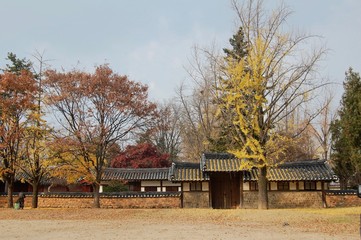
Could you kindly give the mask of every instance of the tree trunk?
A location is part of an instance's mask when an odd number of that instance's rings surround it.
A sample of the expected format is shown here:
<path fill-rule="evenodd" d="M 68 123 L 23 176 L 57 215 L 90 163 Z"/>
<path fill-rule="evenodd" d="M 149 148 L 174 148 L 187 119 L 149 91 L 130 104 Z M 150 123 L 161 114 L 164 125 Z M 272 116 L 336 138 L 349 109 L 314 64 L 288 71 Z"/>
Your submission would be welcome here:
<path fill-rule="evenodd" d="M 33 187 L 32 200 L 32 208 L 37 208 L 38 206 L 38 197 L 39 187 L 38 183 L 35 183 L 31 186 Z"/>
<path fill-rule="evenodd" d="M 268 209 L 268 191 L 267 187 L 268 183 L 267 176 L 267 167 L 265 166 L 258 168 L 258 189 L 259 187 L 258 194 L 258 209 Z"/>
<path fill-rule="evenodd" d="M 14 184 L 12 179 L 11 179 L 12 177 L 6 181 L 7 183 L 7 207 L 9 208 L 13 208 L 14 204 L 13 206 L 13 196 Z"/>
<path fill-rule="evenodd" d="M 94 183 L 93 186 L 94 199 L 93 206 L 95 208 L 100 208 L 100 195 L 99 193 L 100 185 L 96 183 Z"/>

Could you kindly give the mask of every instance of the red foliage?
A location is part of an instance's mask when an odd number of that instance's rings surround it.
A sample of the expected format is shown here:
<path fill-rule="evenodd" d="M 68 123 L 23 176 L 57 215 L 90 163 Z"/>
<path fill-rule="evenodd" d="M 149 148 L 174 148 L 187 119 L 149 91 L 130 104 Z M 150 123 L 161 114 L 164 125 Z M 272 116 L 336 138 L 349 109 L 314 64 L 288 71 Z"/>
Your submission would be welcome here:
<path fill-rule="evenodd" d="M 168 167 L 170 166 L 169 155 L 165 154 L 159 153 L 156 147 L 151 144 L 147 143 L 142 143 L 137 145 L 130 145 L 116 157 L 111 161 L 111 167 L 120 168 L 155 168 Z"/>

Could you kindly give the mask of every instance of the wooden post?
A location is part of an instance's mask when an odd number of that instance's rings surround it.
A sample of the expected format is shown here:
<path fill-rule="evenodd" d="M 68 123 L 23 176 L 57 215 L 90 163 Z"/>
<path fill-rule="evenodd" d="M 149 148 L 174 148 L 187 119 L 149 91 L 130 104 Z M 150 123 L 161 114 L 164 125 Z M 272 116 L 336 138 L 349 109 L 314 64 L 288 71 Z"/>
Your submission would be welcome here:
<path fill-rule="evenodd" d="M 242 209 L 244 208 L 244 201 L 243 190 L 243 186 L 244 180 L 243 182 L 243 177 L 244 175 L 242 170 L 240 173 L 240 203 L 239 208 Z"/>
<path fill-rule="evenodd" d="M 184 204 L 183 200 L 184 196 L 184 186 L 183 188 L 184 183 L 182 181 L 181 184 L 181 197 L 180 195 L 181 199 L 181 208 L 184 208 Z"/>
<path fill-rule="evenodd" d="M 212 196 L 212 190 L 211 177 L 209 176 L 208 186 L 209 198 L 209 208 L 213 208 L 213 206 L 212 201 L 213 203 Z"/>

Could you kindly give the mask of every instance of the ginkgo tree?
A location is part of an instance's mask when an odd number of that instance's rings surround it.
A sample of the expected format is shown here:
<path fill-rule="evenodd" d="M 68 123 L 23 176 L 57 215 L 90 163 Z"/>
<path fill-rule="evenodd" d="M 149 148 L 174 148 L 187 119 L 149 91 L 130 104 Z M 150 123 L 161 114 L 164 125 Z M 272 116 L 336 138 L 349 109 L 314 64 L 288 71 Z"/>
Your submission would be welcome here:
<path fill-rule="evenodd" d="M 44 67 L 46 67 L 46 60 L 44 60 L 43 55 L 38 52 L 32 56 L 35 58 L 36 62 L 31 64 L 33 74 L 36 84 L 36 89 L 33 94 L 33 107 L 28 112 L 24 124 L 24 128 L 20 147 L 21 161 L 17 162 L 18 169 L 23 173 L 21 180 L 29 183 L 32 187 L 32 208 L 38 208 L 38 199 L 39 187 L 42 181 L 51 178 L 50 174 L 52 169 L 54 166 L 54 162 L 52 162 L 52 154 L 48 145 L 53 139 L 51 134 L 52 130 L 45 119 L 43 98 L 44 100 L 43 88 L 42 84 Z"/>
<path fill-rule="evenodd" d="M 314 98 L 314 92 L 324 84 L 316 78 L 317 65 L 324 55 L 326 50 L 321 47 L 313 50 L 308 44 L 312 36 L 300 34 L 294 34 L 284 31 L 284 25 L 290 12 L 284 5 L 270 12 L 266 12 L 261 1 L 254 1 L 250 0 L 243 4 L 239 4 L 235 1 L 232 2 L 238 17 L 245 43 L 245 51 L 242 57 L 235 57 L 229 54 L 225 61 L 224 74 L 219 84 L 220 107 L 234 112 L 229 116 L 237 134 L 232 135 L 234 139 L 240 143 L 241 147 L 228 150 L 237 157 L 244 160 L 243 169 L 258 167 L 258 208 L 263 209 L 268 209 L 267 176 L 268 168 L 280 162 L 284 153 L 284 147 L 292 138 L 278 133 L 275 126 L 295 110 L 303 107 Z M 315 117 L 316 112 L 308 114 L 309 121 Z"/>
<path fill-rule="evenodd" d="M 130 135 L 140 129 L 145 127 L 157 117 L 156 105 L 148 101 L 147 86 L 130 80 L 126 76 L 122 76 L 116 73 L 107 65 L 97 66 L 94 73 L 89 73 L 77 70 L 66 72 L 59 72 L 52 70 L 47 70 L 45 83 L 47 91 L 47 101 L 54 109 L 55 115 L 62 128 L 58 131 L 57 138 L 53 146 L 54 152 L 58 152 L 57 157 L 60 168 L 66 173 L 70 173 L 73 178 L 80 177 L 93 184 L 94 194 L 94 207 L 100 207 L 99 190 L 103 171 L 109 161 L 109 151 L 116 143 L 128 139 Z"/>

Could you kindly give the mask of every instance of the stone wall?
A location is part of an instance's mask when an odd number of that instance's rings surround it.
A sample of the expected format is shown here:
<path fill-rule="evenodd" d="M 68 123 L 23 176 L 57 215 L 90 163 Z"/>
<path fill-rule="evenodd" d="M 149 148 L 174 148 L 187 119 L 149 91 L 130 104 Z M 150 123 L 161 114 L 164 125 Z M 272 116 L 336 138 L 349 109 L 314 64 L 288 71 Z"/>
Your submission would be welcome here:
<path fill-rule="evenodd" d="M 101 208 L 181 208 L 181 197 L 180 193 L 168 194 L 145 194 L 121 195 L 104 195 L 100 197 Z M 280 208 L 323 208 L 322 197 L 321 191 L 295 191 L 283 192 L 269 191 L 269 206 L 271 209 Z M 50 194 L 40 195 L 38 199 L 40 208 L 91 208 L 93 204 L 93 199 L 91 194 L 67 193 L 62 194 Z M 325 199 L 327 207 L 344 207 L 361 206 L 361 198 L 358 198 L 354 191 L 327 191 Z M 208 192 L 183 192 L 183 208 L 210 208 Z M 258 207 L 258 191 L 244 191 L 244 208 L 254 209 Z M 7 195 L 0 195 L 0 207 L 7 207 Z M 25 199 L 25 207 L 31 207 L 32 197 L 30 194 Z M 14 203 L 17 199 L 17 196 L 14 196 Z"/>
<path fill-rule="evenodd" d="M 165 194 L 161 195 L 154 194 L 144 195 L 146 194 L 141 195 L 137 195 L 128 197 L 116 195 L 112 196 L 101 196 L 100 203 L 102 208 L 181 208 L 181 199 L 180 194 L 173 194 L 169 195 Z M 93 205 L 93 198 L 91 195 L 75 194 L 64 194 L 60 195 L 56 194 L 52 195 L 49 194 L 45 196 L 39 196 L 38 201 L 38 208 L 91 208 Z M 7 197 L 3 195 L 0 198 L 0 207 L 7 207 Z M 25 207 L 31 207 L 32 197 L 31 195 L 27 195 L 25 199 Z M 18 196 L 14 196 L 14 203 L 16 200 Z"/>
<path fill-rule="evenodd" d="M 277 191 L 271 191 L 268 193 L 269 203 L 269 208 L 300 208 L 304 207 L 309 208 L 307 207 L 314 208 L 323 208 L 322 197 L 322 193 L 318 191 L 287 191 L 283 192 Z M 258 208 L 258 191 L 245 191 L 244 194 L 244 208 Z"/>
<path fill-rule="evenodd" d="M 318 191 L 301 191 L 299 192 L 270 192 L 269 196 L 269 200 L 271 204 L 270 206 L 273 208 L 298 208 L 302 207 L 309 208 L 321 208 L 323 207 L 322 196 L 322 192 Z"/>
<path fill-rule="evenodd" d="M 361 206 L 361 198 L 360 198 L 356 195 L 356 191 L 327 191 L 326 196 L 326 203 L 327 207 L 348 207 Z"/>
<path fill-rule="evenodd" d="M 208 208 L 210 207 L 209 202 L 209 192 L 183 192 L 183 208 Z"/>

